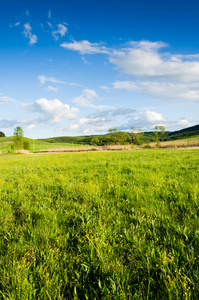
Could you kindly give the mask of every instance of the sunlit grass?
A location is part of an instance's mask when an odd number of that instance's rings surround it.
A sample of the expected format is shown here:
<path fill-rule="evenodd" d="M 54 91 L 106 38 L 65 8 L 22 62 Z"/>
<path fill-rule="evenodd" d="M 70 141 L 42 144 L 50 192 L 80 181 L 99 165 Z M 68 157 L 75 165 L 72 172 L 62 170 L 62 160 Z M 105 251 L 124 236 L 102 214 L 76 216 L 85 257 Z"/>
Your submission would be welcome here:
<path fill-rule="evenodd" d="M 5 156 L 0 156 L 0 258 L 0 298 L 5 299 L 199 299 L 199 259 L 198 255 L 199 239 L 199 187 L 198 180 L 199 150 L 180 151 L 176 150 L 154 150 L 146 151 L 136 150 L 136 151 L 113 153 L 88 153 Z"/>
<path fill-rule="evenodd" d="M 53 143 L 47 142 L 40 140 L 35 140 L 28 138 L 24 137 L 23 140 L 29 142 L 30 149 L 28 150 L 31 152 L 38 152 L 41 150 L 53 149 L 60 148 L 70 148 L 72 149 L 88 147 L 88 145 L 79 144 L 69 143 Z M 12 152 L 11 150 L 11 146 L 13 143 L 13 137 L 1 137 L 0 140 L 0 149 L 1 153 L 7 153 Z"/>

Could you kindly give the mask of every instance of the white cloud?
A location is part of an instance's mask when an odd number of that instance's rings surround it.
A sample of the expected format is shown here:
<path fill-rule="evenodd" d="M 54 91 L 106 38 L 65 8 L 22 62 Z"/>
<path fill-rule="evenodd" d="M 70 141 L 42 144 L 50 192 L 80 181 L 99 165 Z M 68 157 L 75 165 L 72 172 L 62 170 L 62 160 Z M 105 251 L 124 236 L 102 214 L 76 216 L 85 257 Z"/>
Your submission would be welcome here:
<path fill-rule="evenodd" d="M 140 113 L 141 119 L 142 119 L 146 121 L 148 123 L 159 125 L 163 124 L 166 120 L 161 114 L 153 111 L 144 111 L 146 112 L 142 112 Z"/>
<path fill-rule="evenodd" d="M 52 15 L 51 10 L 49 10 L 48 14 L 48 18 L 51 19 Z"/>
<path fill-rule="evenodd" d="M 29 44 L 32 45 L 36 43 L 37 43 L 37 36 L 33 34 L 32 33 L 31 31 L 32 29 L 29 23 L 25 23 L 24 26 L 25 29 L 24 29 L 23 33 L 25 37 L 29 39 Z"/>
<path fill-rule="evenodd" d="M 82 94 L 80 96 L 76 97 L 73 99 L 73 103 L 75 103 L 79 105 L 79 106 L 88 107 L 93 107 L 93 103 L 92 105 L 91 101 L 98 97 L 96 92 L 94 90 L 88 89 L 84 89 L 82 92 Z"/>
<path fill-rule="evenodd" d="M 40 82 L 40 84 L 45 84 L 46 82 L 59 83 L 65 83 L 65 82 L 57 80 L 53 77 L 49 77 L 44 75 L 38 75 L 37 77 Z"/>
<path fill-rule="evenodd" d="M 103 53 L 109 55 L 109 62 L 115 65 L 118 70 L 129 76 L 131 80 L 125 81 L 118 81 L 114 83 L 114 89 L 124 89 L 144 93 L 151 96 L 162 99 L 166 99 L 190 101 L 199 101 L 199 86 L 198 82 L 199 74 L 199 54 L 192 54 L 188 55 L 174 54 L 165 51 L 165 48 L 169 45 L 160 41 L 154 42 L 142 40 L 144 41 L 134 41 L 130 42 L 117 49 L 111 49 L 106 47 L 99 43 L 91 43 L 86 40 L 78 42 L 74 41 L 71 43 L 64 43 L 59 45 L 67 49 L 80 52 L 80 54 L 92 54 Z M 101 87 L 102 89 L 106 89 L 106 87 Z"/>
<path fill-rule="evenodd" d="M 66 26 L 62 24 L 59 24 L 57 25 L 58 29 L 52 32 L 52 34 L 55 40 L 58 40 L 59 39 L 59 35 L 62 37 L 66 35 L 64 34 L 66 34 L 68 30 Z"/>
<path fill-rule="evenodd" d="M 198 55 L 191 56 L 174 55 L 169 53 L 161 52 L 159 50 L 168 45 L 161 42 L 156 42 L 142 41 L 140 42 L 133 42 L 129 43 L 129 47 L 122 49 L 118 51 L 113 51 L 109 59 L 119 70 L 126 74 L 135 76 L 136 78 L 161 81 L 172 82 L 189 83 L 194 82 L 198 82 L 199 70 L 199 66 Z"/>
<path fill-rule="evenodd" d="M 82 56 L 82 60 L 84 64 L 89 64 L 87 65 L 91 64 L 83 57 Z"/>
<path fill-rule="evenodd" d="M 81 132 L 85 134 L 96 132 L 107 132 L 110 128 L 114 126 L 114 122 L 112 120 L 108 120 L 105 118 L 97 118 L 88 117 L 84 118 L 81 118 L 76 124 L 72 124 L 70 127 L 70 130 L 75 131 L 73 130 Z"/>
<path fill-rule="evenodd" d="M 0 94 L 0 101 L 5 102 L 15 102 L 16 100 L 7 96 L 1 96 Z"/>
<path fill-rule="evenodd" d="M 73 43 L 66 43 L 66 42 L 61 44 L 60 46 L 66 49 L 67 49 L 80 52 L 82 55 L 87 54 L 94 54 L 101 53 L 108 54 L 109 52 L 109 51 L 106 47 L 99 43 L 90 43 L 89 41 L 85 40 L 78 42 L 77 41 L 73 41 Z"/>
<path fill-rule="evenodd" d="M 185 118 L 179 118 L 176 120 L 171 120 L 165 117 L 161 114 L 154 111 L 144 111 L 146 112 L 141 112 L 136 116 L 128 121 L 128 122 L 125 126 L 125 127 L 130 129 L 132 125 L 133 126 L 139 129 L 146 131 L 150 130 L 153 131 L 154 127 L 154 126 L 159 125 L 165 126 L 166 130 L 172 131 L 181 129 L 192 126 L 197 124 L 197 121 L 191 120 L 193 121 L 190 121 Z"/>
<path fill-rule="evenodd" d="M 37 126 L 35 124 L 31 124 L 27 126 L 27 130 L 29 130 L 29 131 L 35 128 Z"/>
<path fill-rule="evenodd" d="M 62 121 L 63 120 L 70 120 L 75 118 L 79 110 L 77 108 L 71 107 L 67 104 L 62 103 L 60 100 L 56 99 L 52 100 L 48 100 L 44 98 L 41 98 L 37 100 L 35 104 L 26 106 L 26 110 L 27 110 L 31 112 L 37 112 L 43 114 L 43 119 L 42 117 L 41 121 L 47 121 L 53 123 L 58 123 Z"/>
<path fill-rule="evenodd" d="M 76 97 L 73 99 L 73 103 L 77 104 L 78 106 L 85 107 L 91 107 L 97 109 L 108 108 L 112 108 L 112 106 L 102 105 L 96 105 L 92 103 L 95 101 L 100 101 L 100 99 L 96 92 L 94 90 L 88 89 L 84 89 L 81 94 L 81 95 Z"/>
<path fill-rule="evenodd" d="M 199 101 L 199 83 L 172 83 L 168 82 L 142 81 L 116 81 L 113 85 L 114 89 L 129 90 L 129 91 L 140 92 L 150 95 L 159 99 L 179 100 L 190 101 Z"/>
<path fill-rule="evenodd" d="M 99 109 L 94 112 L 86 117 L 82 118 L 77 122 L 74 124 L 70 125 L 70 130 L 82 132 L 85 134 L 96 132 L 107 132 L 110 128 L 115 127 L 117 127 L 118 123 L 118 118 L 122 119 L 130 118 L 135 112 L 135 110 L 127 108 L 119 108 L 117 109 L 114 108 L 110 109 L 105 109 L 107 110 Z"/>
<path fill-rule="evenodd" d="M 59 90 L 57 88 L 50 86 L 47 87 L 49 91 L 57 92 Z"/>
<path fill-rule="evenodd" d="M 159 125 L 165 126 L 168 124 L 168 120 L 162 116 L 162 114 L 152 111 L 146 111 L 144 112 L 140 112 L 138 116 L 136 116 L 128 121 L 127 126 L 129 129 L 133 126 L 138 129 L 147 130 L 153 130 L 154 126 Z"/>
<path fill-rule="evenodd" d="M 106 86 L 100 86 L 100 88 L 104 90 L 108 90 L 108 87 Z"/>
<path fill-rule="evenodd" d="M 49 22 L 46 23 L 50 26 L 49 27 L 53 28 L 53 25 Z"/>

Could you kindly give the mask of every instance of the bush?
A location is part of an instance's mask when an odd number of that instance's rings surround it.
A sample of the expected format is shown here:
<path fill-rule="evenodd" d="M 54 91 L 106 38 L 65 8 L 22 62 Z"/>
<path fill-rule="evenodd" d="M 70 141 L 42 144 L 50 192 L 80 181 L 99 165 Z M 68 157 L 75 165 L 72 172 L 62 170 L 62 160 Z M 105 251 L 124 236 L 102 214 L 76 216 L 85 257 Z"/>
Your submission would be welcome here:
<path fill-rule="evenodd" d="M 152 147 L 148 144 L 144 146 L 143 149 L 151 149 Z"/>
<path fill-rule="evenodd" d="M 0 137 L 5 137 L 5 134 L 4 133 L 0 131 Z"/>
<path fill-rule="evenodd" d="M 30 149 L 30 145 L 28 141 L 24 141 L 23 143 L 23 147 L 25 150 L 29 150 Z"/>

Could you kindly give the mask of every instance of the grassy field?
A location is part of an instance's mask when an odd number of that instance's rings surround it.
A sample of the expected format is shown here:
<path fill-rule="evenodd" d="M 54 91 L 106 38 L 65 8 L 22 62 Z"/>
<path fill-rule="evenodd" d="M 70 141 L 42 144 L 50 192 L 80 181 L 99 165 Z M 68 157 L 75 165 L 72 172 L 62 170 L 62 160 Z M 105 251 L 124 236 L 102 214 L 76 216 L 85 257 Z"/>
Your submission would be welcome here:
<path fill-rule="evenodd" d="M 199 183 L 198 179 L 199 163 L 199 150 L 159 150 L 140 150 L 125 152 L 105 152 L 58 154 L 12 155 L 0 156 L 0 299 L 150 299 L 180 299 L 199 299 Z"/>
<path fill-rule="evenodd" d="M 60 148 L 69 148 L 74 149 L 72 148 L 77 148 L 82 147 L 80 148 L 87 147 L 89 146 L 87 145 L 76 144 L 68 143 L 51 143 L 39 140 L 35 140 L 24 137 L 24 141 L 28 141 L 30 146 L 30 152 L 37 152 L 41 150 L 51 149 Z M 13 145 L 13 137 L 4 137 L 0 138 L 0 149 L 1 153 L 7 153 L 11 150 L 10 147 L 12 143 Z"/>

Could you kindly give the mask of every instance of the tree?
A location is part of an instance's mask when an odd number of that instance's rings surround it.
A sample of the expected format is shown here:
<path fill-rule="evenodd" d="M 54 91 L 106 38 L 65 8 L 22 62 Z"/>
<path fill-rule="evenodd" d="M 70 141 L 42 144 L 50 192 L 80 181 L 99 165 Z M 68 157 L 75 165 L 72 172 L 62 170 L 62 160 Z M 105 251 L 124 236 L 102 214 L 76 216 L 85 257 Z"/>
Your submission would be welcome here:
<path fill-rule="evenodd" d="M 165 128 L 164 126 L 156 125 L 154 128 L 154 135 L 156 139 L 157 144 L 155 145 L 158 147 L 160 147 L 160 142 L 159 140 L 161 136 L 165 133 Z"/>
<path fill-rule="evenodd" d="M 14 143 L 17 149 L 19 149 L 23 148 L 23 131 L 21 127 L 19 126 L 17 126 L 14 130 L 14 134 L 13 132 L 14 138 L 13 136 Z"/>
<path fill-rule="evenodd" d="M 108 131 L 111 133 L 116 133 L 118 131 L 117 128 L 110 128 Z"/>
<path fill-rule="evenodd" d="M 91 145 L 95 146 L 99 145 L 99 141 L 100 142 L 98 138 L 97 137 L 93 137 L 91 140 Z"/>
<path fill-rule="evenodd" d="M 0 137 L 5 137 L 5 134 L 4 133 L 0 131 Z"/>
<path fill-rule="evenodd" d="M 109 137 L 108 135 L 107 138 L 108 144 L 116 144 L 117 142 L 117 132 L 118 132 L 117 128 L 111 128 L 108 130 L 110 133 Z"/>
<path fill-rule="evenodd" d="M 131 128 L 132 130 L 132 140 L 133 144 L 140 145 L 141 143 L 141 139 L 143 136 L 144 132 L 142 130 L 138 129 L 136 129 L 136 128 L 132 126 Z"/>

